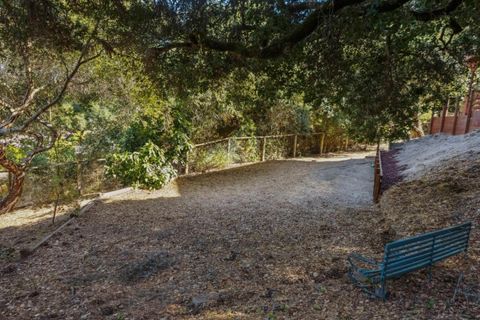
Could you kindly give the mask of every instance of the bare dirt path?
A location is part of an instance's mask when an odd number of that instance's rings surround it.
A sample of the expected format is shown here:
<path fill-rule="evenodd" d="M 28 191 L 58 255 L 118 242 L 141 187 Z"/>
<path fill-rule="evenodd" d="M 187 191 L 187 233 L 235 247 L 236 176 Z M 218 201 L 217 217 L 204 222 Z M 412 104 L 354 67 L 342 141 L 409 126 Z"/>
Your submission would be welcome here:
<path fill-rule="evenodd" d="M 281 208 L 282 204 L 291 205 L 308 210 L 330 207 L 359 207 L 371 204 L 373 183 L 371 159 L 372 153 L 348 153 L 346 154 L 333 155 L 328 158 L 303 158 L 252 164 L 190 177 L 184 177 L 171 184 L 167 188 L 153 192 L 138 191 L 130 196 L 122 198 L 136 199 L 159 198 L 166 196 L 177 197 L 184 197 L 186 202 L 195 201 L 199 206 L 210 207 L 242 207 L 246 205 L 254 207 L 273 208 Z"/>
<path fill-rule="evenodd" d="M 359 226 L 352 230 L 354 215 L 371 204 L 372 177 L 372 160 L 367 153 L 354 153 L 325 158 L 306 158 L 262 163 L 178 179 L 163 190 L 152 192 L 139 191 L 98 204 L 29 258 L 20 262 L 0 261 L 0 319 L 260 319 L 269 318 L 307 319 L 336 317 L 353 302 L 337 300 L 354 287 L 345 278 L 345 256 L 363 244 L 373 241 L 368 231 Z M 28 237 L 38 225 L 34 224 L 0 229 L 0 241 L 8 245 L 11 238 Z"/>

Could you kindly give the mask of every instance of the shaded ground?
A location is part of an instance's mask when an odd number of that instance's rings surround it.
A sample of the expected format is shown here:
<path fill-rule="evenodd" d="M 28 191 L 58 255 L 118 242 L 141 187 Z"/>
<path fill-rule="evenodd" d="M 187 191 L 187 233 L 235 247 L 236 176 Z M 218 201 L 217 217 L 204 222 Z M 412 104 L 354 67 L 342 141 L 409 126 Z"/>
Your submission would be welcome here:
<path fill-rule="evenodd" d="M 418 272 L 393 282 L 391 299 L 387 303 L 371 300 L 352 285 L 346 277 L 346 257 L 352 250 L 380 257 L 384 243 L 400 233 L 402 224 L 388 218 L 388 212 L 370 207 L 372 184 L 372 159 L 364 159 L 365 154 L 356 154 L 356 159 L 332 158 L 321 162 L 309 159 L 269 162 L 180 179 L 159 193 L 136 192 L 128 196 L 98 204 L 29 258 L 20 262 L 0 261 L 0 318 L 7 319 L 385 319 L 469 318 L 476 309 L 465 308 L 461 304 L 445 309 L 446 297 L 452 295 L 460 263 L 454 259 L 434 269 L 434 281 L 429 282 L 425 272 Z M 28 238 L 39 225 L 34 224 L 0 229 L 0 243 L 7 248 L 20 238 Z M 407 234 L 426 226 L 420 222 L 414 230 L 405 230 Z"/>
<path fill-rule="evenodd" d="M 381 192 L 384 192 L 394 185 L 399 183 L 402 180 L 401 169 L 395 156 L 401 151 L 398 149 L 393 149 L 388 151 L 382 151 L 381 158 L 382 156 L 382 168 L 383 174 L 381 188 Z"/>

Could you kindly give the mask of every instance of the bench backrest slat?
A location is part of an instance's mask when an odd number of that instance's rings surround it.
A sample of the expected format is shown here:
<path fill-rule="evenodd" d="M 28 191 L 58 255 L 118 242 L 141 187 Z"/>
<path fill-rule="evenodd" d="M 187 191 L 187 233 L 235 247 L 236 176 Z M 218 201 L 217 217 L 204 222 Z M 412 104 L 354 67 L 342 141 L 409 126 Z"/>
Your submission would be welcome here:
<path fill-rule="evenodd" d="M 429 243 L 421 245 L 417 247 L 411 247 L 407 250 L 399 250 L 389 254 L 388 258 L 388 262 L 392 263 L 396 261 L 422 256 L 428 254 L 432 251 L 433 239 Z M 442 240 L 436 239 L 435 242 L 434 249 L 445 247 L 449 247 L 464 244 L 469 238 L 468 234 L 461 234 L 451 238 Z"/>
<path fill-rule="evenodd" d="M 469 236 L 471 227 L 471 222 L 464 224 L 400 240 L 388 243 L 385 248 L 383 267 L 383 276 L 386 278 L 396 277 L 406 273 L 426 267 L 449 257 L 466 251 L 468 247 Z"/>

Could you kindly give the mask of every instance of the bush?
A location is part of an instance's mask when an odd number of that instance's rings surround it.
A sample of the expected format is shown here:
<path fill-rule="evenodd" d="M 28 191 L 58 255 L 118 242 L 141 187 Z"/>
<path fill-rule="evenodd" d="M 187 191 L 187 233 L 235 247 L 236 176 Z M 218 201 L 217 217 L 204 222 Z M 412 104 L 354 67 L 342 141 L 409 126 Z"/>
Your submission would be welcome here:
<path fill-rule="evenodd" d="M 266 151 L 266 160 L 275 160 L 288 158 L 291 154 L 293 150 L 292 151 L 293 138 L 289 137 L 280 138 L 267 139 Z"/>
<path fill-rule="evenodd" d="M 232 156 L 235 162 L 242 163 L 255 162 L 260 160 L 260 154 L 258 148 L 260 145 L 256 138 L 245 140 L 233 140 L 232 144 L 233 146 L 232 150 L 234 151 Z"/>
<path fill-rule="evenodd" d="M 177 174 L 170 161 L 166 158 L 163 150 L 149 140 L 145 145 L 141 147 L 138 151 L 113 154 L 108 160 L 106 173 L 111 176 L 118 178 L 126 185 L 131 185 L 136 188 L 153 189 L 158 189 L 162 187 L 175 177 Z"/>
<path fill-rule="evenodd" d="M 197 149 L 193 154 L 189 162 L 190 162 L 193 171 L 197 172 L 201 172 L 212 169 L 217 169 L 226 167 L 230 161 L 228 151 L 223 148 L 217 146 L 212 149 Z"/>

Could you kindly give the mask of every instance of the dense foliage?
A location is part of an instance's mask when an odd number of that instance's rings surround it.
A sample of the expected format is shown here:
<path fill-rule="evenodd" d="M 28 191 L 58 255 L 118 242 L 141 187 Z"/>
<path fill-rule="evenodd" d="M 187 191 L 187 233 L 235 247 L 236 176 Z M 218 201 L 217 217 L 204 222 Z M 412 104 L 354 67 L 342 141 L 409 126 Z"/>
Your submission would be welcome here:
<path fill-rule="evenodd" d="M 137 151 L 114 154 L 110 160 L 110 165 L 107 170 L 107 174 L 118 177 L 124 182 L 133 186 L 148 189 L 154 189 L 163 187 L 169 181 L 177 175 L 170 161 L 165 155 L 164 150 L 149 140 Z"/>

